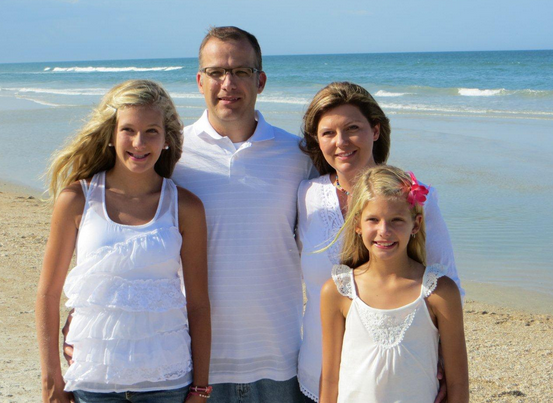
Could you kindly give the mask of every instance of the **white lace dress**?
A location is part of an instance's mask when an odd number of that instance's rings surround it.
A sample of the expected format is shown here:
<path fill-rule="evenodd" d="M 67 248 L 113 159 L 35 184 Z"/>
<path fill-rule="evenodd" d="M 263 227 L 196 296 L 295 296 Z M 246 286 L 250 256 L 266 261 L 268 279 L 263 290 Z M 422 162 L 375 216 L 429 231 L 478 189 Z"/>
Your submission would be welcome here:
<path fill-rule="evenodd" d="M 298 375 L 301 391 L 312 400 L 318 401 L 319 379 L 321 371 L 321 362 L 322 348 L 320 314 L 320 292 L 323 285 L 330 277 L 332 265 L 339 263 L 341 244 L 340 240 L 324 252 L 316 252 L 332 241 L 344 222 L 335 188 L 331 182 L 328 174 L 314 179 L 303 181 L 300 185 L 298 192 L 298 237 L 301 253 L 301 267 L 306 288 L 307 302 L 303 319 L 303 338 L 299 356 Z M 430 186 L 430 192 L 424 207 L 427 239 L 426 245 L 427 261 L 429 265 L 436 263 L 444 265 L 447 269 L 447 276 L 454 280 L 464 295 L 456 269 L 450 237 L 438 205 L 437 191 Z"/>
<path fill-rule="evenodd" d="M 182 238 L 178 230 L 177 189 L 171 180 L 164 179 L 159 204 L 154 218 L 147 224 L 134 226 L 117 224 L 110 219 L 105 209 L 105 174 L 101 173 L 94 176 L 89 186 L 82 180 L 86 201 L 77 241 L 77 266 L 70 271 L 64 286 L 68 307 L 75 309 L 67 341 L 74 346 L 74 361 L 64 376 L 67 391 L 80 390 L 95 392 L 145 391 L 175 389 L 188 385 L 192 379 L 191 373 L 192 367 L 185 296 L 183 292 L 180 256 Z"/>
<path fill-rule="evenodd" d="M 373 308 L 364 303 L 357 295 L 352 269 L 343 265 L 337 265 L 332 268 L 332 276 L 340 293 L 352 300 L 346 319 L 342 350 L 339 378 L 338 403 L 433 403 L 439 388 L 437 372 L 439 333 L 432 321 L 425 300 L 436 288 L 439 277 L 445 275 L 445 268 L 440 265 L 427 266 L 423 277 L 420 296 L 414 301 L 400 308 L 386 310 Z"/>

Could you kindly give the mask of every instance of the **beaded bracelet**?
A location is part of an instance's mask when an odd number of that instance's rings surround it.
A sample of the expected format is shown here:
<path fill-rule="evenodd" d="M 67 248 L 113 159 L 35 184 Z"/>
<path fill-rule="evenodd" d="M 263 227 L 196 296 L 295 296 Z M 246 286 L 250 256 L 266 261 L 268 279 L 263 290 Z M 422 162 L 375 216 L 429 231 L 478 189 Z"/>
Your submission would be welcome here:
<path fill-rule="evenodd" d="M 188 395 L 186 400 L 192 396 L 197 396 L 208 399 L 213 389 L 213 387 L 211 386 L 207 386 L 203 387 L 199 386 L 191 386 L 189 389 Z"/>

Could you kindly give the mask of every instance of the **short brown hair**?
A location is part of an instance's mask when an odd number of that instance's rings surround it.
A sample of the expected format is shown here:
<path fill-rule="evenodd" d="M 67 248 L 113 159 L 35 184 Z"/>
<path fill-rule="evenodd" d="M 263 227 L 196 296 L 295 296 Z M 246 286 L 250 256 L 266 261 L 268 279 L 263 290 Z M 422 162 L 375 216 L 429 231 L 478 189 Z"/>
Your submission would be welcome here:
<path fill-rule="evenodd" d="M 335 169 L 325 160 L 319 145 L 317 137 L 318 124 L 323 115 L 330 110 L 342 105 L 353 105 L 359 108 L 360 112 L 366 117 L 372 127 L 378 124 L 380 125 L 380 132 L 378 140 L 374 142 L 373 155 L 376 164 L 382 164 L 386 162 L 389 155 L 391 130 L 389 120 L 378 104 L 367 90 L 356 84 L 348 82 L 333 82 L 322 89 L 315 95 L 303 117 L 302 129 L 303 137 L 300 143 L 300 149 L 312 159 L 314 165 L 321 175 L 334 173 Z"/>
<path fill-rule="evenodd" d="M 211 27 L 201 43 L 199 50 L 199 59 L 200 67 L 202 67 L 202 52 L 208 41 L 213 38 L 218 39 L 224 42 L 233 40 L 234 41 L 247 41 L 252 47 L 255 53 L 255 69 L 262 71 L 262 55 L 260 46 L 255 36 L 248 32 L 234 26 L 224 26 L 222 27 Z"/>

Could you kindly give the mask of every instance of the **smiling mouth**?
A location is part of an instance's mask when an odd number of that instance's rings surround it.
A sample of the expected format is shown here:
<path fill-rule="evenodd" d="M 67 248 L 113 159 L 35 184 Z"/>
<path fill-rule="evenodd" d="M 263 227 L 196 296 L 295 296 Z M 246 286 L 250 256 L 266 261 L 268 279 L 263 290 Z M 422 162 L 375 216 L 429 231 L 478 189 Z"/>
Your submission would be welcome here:
<path fill-rule="evenodd" d="M 387 242 L 377 241 L 373 241 L 373 243 L 377 248 L 384 249 L 390 249 L 394 247 L 397 243 L 398 242 Z"/>
<path fill-rule="evenodd" d="M 349 152 L 344 152 L 336 154 L 336 157 L 339 158 L 346 159 L 350 157 L 356 153 L 356 150 Z"/>
<path fill-rule="evenodd" d="M 130 152 L 127 152 L 127 153 L 132 159 L 137 160 L 142 160 L 144 159 L 150 155 L 150 153 L 142 154 L 134 154 Z"/>
<path fill-rule="evenodd" d="M 221 101 L 225 103 L 231 103 L 239 101 L 241 99 L 238 97 L 218 97 L 219 101 Z"/>

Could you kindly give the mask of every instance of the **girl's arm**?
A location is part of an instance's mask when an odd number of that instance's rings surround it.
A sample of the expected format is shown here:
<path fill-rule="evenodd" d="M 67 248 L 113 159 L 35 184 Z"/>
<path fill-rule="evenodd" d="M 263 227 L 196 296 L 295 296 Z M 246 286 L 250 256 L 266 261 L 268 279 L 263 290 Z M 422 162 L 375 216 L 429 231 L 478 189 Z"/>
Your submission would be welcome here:
<path fill-rule="evenodd" d="M 36 305 L 36 323 L 41 365 L 42 391 L 42 402 L 69 402 L 72 395 L 63 391 L 65 385 L 61 371 L 59 343 L 60 299 L 65 279 L 74 250 L 79 222 L 83 212 L 85 199 L 80 184 L 76 182 L 61 192 L 55 203 L 52 215 L 50 233 L 46 247 L 42 269 L 38 287 Z"/>
<path fill-rule="evenodd" d="M 468 365 L 466 346 L 464 333 L 463 316 L 460 293 L 458 288 L 454 281 L 445 276 L 439 279 L 438 284 L 435 290 L 427 299 L 431 311 L 435 316 L 440 336 L 446 381 L 447 389 L 448 403 L 465 403 L 469 402 L 469 388 Z"/>
<path fill-rule="evenodd" d="M 193 386 L 207 386 L 209 381 L 209 369 L 211 345 L 211 328 L 210 305 L 208 294 L 207 254 L 207 229 L 204 209 L 201 200 L 185 189 L 179 188 L 179 226 L 182 237 L 181 257 L 186 295 L 193 364 Z M 187 402 L 202 402 L 206 399 L 195 396 Z"/>
<path fill-rule="evenodd" d="M 351 302 L 339 293 L 333 279 L 329 279 L 323 286 L 321 292 L 321 311 L 322 333 L 322 366 L 319 395 L 319 403 L 336 403 L 338 395 L 338 388 L 339 372 L 342 348 L 342 344 L 345 328 L 345 317 L 344 312 L 345 301 L 348 306 Z"/>

